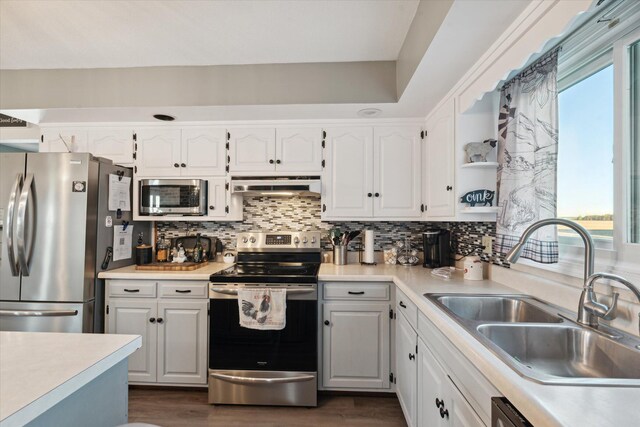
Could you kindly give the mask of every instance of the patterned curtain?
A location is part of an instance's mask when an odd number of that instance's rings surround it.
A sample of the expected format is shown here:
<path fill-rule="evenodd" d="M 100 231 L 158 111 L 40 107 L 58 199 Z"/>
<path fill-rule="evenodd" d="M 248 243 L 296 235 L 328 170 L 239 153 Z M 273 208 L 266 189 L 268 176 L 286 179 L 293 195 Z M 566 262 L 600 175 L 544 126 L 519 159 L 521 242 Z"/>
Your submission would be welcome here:
<path fill-rule="evenodd" d="M 497 234 L 494 249 L 497 253 L 506 253 L 517 241 L 527 227 L 538 220 L 556 217 L 557 146 L 558 140 L 557 67 L 558 50 L 554 50 L 526 69 L 502 87 L 498 128 L 498 172 L 497 193 L 498 201 Z M 521 256 L 542 263 L 558 263 L 557 231 L 555 227 L 543 227 L 533 234 L 525 246 Z"/>

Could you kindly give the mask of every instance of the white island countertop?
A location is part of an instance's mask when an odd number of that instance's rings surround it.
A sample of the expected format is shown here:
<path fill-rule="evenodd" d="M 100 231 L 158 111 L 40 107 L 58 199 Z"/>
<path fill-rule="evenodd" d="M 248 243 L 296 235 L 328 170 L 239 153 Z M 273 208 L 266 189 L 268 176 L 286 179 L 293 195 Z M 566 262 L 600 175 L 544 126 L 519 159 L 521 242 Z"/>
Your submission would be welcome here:
<path fill-rule="evenodd" d="M 141 337 L 136 335 L 120 335 L 22 332 L 0 332 L 0 426 L 21 426 L 31 421 L 113 366 L 125 359 L 137 349 L 141 347 L 142 341 Z"/>
<path fill-rule="evenodd" d="M 416 304 L 418 308 L 489 381 L 535 426 L 594 426 L 603 427 L 640 426 L 640 387 L 623 387 L 544 385 L 521 377 L 445 313 L 423 296 L 424 293 L 502 293 L 517 294 L 522 293 L 492 281 L 465 281 L 459 272 L 449 281 L 431 275 L 429 270 L 420 266 L 410 267 L 384 265 L 372 266 L 322 264 L 319 274 L 319 281 L 380 281 L 393 282 Z"/>

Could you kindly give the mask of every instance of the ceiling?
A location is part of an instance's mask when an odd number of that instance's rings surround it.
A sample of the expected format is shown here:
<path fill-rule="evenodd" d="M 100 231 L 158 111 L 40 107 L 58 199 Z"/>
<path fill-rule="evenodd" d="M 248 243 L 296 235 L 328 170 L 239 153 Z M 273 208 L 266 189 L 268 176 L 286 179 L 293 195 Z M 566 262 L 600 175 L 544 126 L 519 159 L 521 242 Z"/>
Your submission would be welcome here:
<path fill-rule="evenodd" d="M 134 33 L 128 27 L 136 25 L 126 16 L 118 15 L 129 23 L 125 26 L 113 23 L 117 31 L 104 27 L 95 31 L 87 29 L 84 19 L 72 12 L 59 25 L 68 27 L 76 34 L 92 34 L 88 36 L 53 35 L 56 25 L 46 22 L 48 36 L 43 36 L 42 22 L 46 17 L 24 21 L 24 14 L 11 15 L 24 39 L 39 38 L 40 42 L 23 41 L 20 49 L 5 51 L 5 21 L 10 20 L 4 12 L 16 8 L 14 2 L 2 0 L 0 4 L 0 64 L 4 67 L 30 67 L 55 68 L 61 67 L 58 57 L 64 54 L 66 67 L 95 66 L 101 61 L 111 67 L 133 66 L 134 61 L 190 61 L 182 65 L 206 64 L 257 64 L 261 62 L 304 61 L 315 64 L 322 60 L 337 64 L 341 61 L 368 61 L 397 60 L 413 19 L 432 4 L 430 0 L 414 1 L 339 1 L 299 0 L 290 2 L 252 1 L 170 2 L 112 2 L 126 9 L 135 3 L 135 9 L 151 3 L 164 11 L 154 11 L 154 17 L 165 14 L 167 6 L 174 12 L 168 25 L 143 24 L 152 32 L 162 26 L 169 48 L 166 52 L 146 34 Z M 140 106 L 115 105 L 111 108 L 4 108 L 1 112 L 36 123 L 104 122 L 153 122 L 152 113 L 172 114 L 180 121 L 355 119 L 359 109 L 372 107 L 382 109 L 381 118 L 424 118 L 530 2 L 526 0 L 455 0 L 438 26 L 401 96 L 386 101 L 298 102 L 234 105 L 186 105 L 168 103 Z M 198 22 L 205 14 L 219 26 L 225 26 L 227 21 L 235 21 L 233 36 L 221 34 L 226 41 L 196 42 L 197 49 L 184 44 L 181 49 L 175 47 L 175 38 L 192 40 L 193 35 L 178 34 L 182 32 L 203 34 L 188 22 Z M 41 37 L 64 37 L 66 42 L 57 41 L 52 48 L 60 53 L 44 60 L 27 49 L 27 43 L 32 49 L 43 50 Z M 107 53 L 102 46 L 111 44 L 102 33 L 115 34 L 119 48 Z M 102 5 L 107 2 L 69 2 L 81 6 L 87 15 L 85 4 Z M 15 80 L 26 89 L 33 82 L 24 78 Z M 71 47 L 68 43 L 92 44 L 81 48 Z M 198 10 L 194 15 L 179 9 Z M 16 29 L 6 30 L 15 37 Z"/>
<path fill-rule="evenodd" d="M 371 61 L 396 60 L 418 5 L 419 0 L 397 0 L 355 1 L 351 0 L 225 1 L 25 1 L 1 0 L 0 6 L 0 69 L 112 68 L 119 67 L 177 66 Z"/>

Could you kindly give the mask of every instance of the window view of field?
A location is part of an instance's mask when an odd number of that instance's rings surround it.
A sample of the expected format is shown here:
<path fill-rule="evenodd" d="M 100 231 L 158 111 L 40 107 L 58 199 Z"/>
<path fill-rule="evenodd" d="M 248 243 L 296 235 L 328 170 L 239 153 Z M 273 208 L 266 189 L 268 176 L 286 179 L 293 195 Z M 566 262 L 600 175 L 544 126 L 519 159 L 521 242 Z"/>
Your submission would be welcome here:
<path fill-rule="evenodd" d="M 609 66 L 559 93 L 558 189 L 557 204 L 558 216 L 578 222 L 591 232 L 598 248 L 612 248 L 613 244 L 613 137 L 613 66 Z M 559 244 L 583 246 L 581 240 L 573 231 L 563 227 L 558 227 Z"/>

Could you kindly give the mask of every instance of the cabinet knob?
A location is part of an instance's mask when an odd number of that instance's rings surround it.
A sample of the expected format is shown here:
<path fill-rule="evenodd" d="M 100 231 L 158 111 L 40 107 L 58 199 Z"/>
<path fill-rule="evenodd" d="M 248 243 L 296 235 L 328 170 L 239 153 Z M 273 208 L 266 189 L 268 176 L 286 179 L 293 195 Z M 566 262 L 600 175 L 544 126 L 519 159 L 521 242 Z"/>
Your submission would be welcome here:
<path fill-rule="evenodd" d="M 439 408 L 444 407 L 444 401 L 439 399 L 440 398 L 436 398 L 435 401 L 436 407 Z"/>
<path fill-rule="evenodd" d="M 450 191 L 454 188 L 451 186 L 447 186 L 446 189 L 448 191 Z"/>
<path fill-rule="evenodd" d="M 441 407 L 440 410 L 440 415 L 443 420 L 446 416 L 447 420 L 449 418 L 449 414 L 448 410 Z"/>
<path fill-rule="evenodd" d="M 415 359 L 415 355 L 410 353 L 409 354 L 409 360 L 413 360 Z"/>
<path fill-rule="evenodd" d="M 369 197 L 372 197 L 374 195 L 371 193 L 367 193 L 368 198 Z"/>
<path fill-rule="evenodd" d="M 281 164 L 281 160 L 277 159 L 279 160 L 276 160 L 276 164 Z"/>
<path fill-rule="evenodd" d="M 180 166 L 184 168 L 186 167 L 186 164 L 185 163 L 181 163 L 181 165 Z"/>
<path fill-rule="evenodd" d="M 330 325 L 330 321 L 329 320 L 325 320 L 324 323 L 327 327 L 328 326 Z"/>
<path fill-rule="evenodd" d="M 212 205 L 210 205 L 209 208 L 211 210 L 215 210 L 214 206 Z"/>
<path fill-rule="evenodd" d="M 377 193 L 376 191 L 375 196 L 376 197 L 380 197 L 380 193 Z"/>
<path fill-rule="evenodd" d="M 174 167 L 177 168 L 181 166 L 177 163 L 174 163 Z"/>
<path fill-rule="evenodd" d="M 270 159 L 269 162 L 270 164 L 274 164 L 274 160 L 272 159 Z"/>
<path fill-rule="evenodd" d="M 404 301 L 400 301 L 399 304 L 399 306 L 403 308 L 407 308 L 407 306 L 402 302 Z"/>
<path fill-rule="evenodd" d="M 162 324 L 164 320 L 162 319 L 164 318 L 158 318 L 157 321 L 159 324 Z"/>
<path fill-rule="evenodd" d="M 156 321 L 156 319 L 152 317 L 149 319 L 150 324 L 151 323 L 155 323 Z"/>

